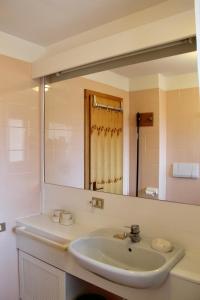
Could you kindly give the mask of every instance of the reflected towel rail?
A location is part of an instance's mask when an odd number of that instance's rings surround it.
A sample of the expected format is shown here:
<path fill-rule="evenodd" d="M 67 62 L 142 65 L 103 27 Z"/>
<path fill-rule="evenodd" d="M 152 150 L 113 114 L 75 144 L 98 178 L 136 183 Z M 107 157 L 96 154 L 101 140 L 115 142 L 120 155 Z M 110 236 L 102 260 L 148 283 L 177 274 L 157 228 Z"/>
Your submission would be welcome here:
<path fill-rule="evenodd" d="M 114 111 L 123 112 L 123 110 L 121 106 L 121 102 L 120 101 L 120 106 L 119 108 L 111 106 L 98 103 L 96 99 L 96 96 L 93 96 L 93 107 L 101 108 L 103 109 L 110 110 Z"/>

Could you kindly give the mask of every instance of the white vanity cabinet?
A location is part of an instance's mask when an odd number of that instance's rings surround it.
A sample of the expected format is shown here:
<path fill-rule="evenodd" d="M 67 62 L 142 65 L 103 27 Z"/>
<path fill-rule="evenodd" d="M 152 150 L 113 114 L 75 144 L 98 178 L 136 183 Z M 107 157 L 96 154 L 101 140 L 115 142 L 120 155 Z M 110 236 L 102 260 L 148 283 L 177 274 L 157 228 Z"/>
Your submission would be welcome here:
<path fill-rule="evenodd" d="M 20 300 L 72 300 L 76 299 L 80 295 L 90 293 L 96 293 L 103 296 L 109 300 L 122 300 L 122 298 L 112 294 L 93 285 L 69 274 L 28 254 L 24 252 L 19 250 L 19 272 L 20 294 Z"/>
<path fill-rule="evenodd" d="M 66 300 L 66 273 L 52 266 L 21 251 L 19 251 L 19 266 L 20 288 L 20 300 Z"/>

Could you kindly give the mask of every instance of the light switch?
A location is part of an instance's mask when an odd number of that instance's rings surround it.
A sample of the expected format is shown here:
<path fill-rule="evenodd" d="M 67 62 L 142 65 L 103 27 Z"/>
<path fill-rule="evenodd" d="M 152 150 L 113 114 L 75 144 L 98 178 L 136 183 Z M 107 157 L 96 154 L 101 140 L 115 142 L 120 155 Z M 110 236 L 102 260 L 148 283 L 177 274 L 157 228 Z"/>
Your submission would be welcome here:
<path fill-rule="evenodd" d="M 173 163 L 173 177 L 186 178 L 192 178 L 194 179 L 199 178 L 199 163 L 184 163 L 180 162 L 182 163 Z"/>
<path fill-rule="evenodd" d="M 4 222 L 5 223 L 0 223 L 0 232 L 2 232 L 6 230 L 6 223 Z"/>

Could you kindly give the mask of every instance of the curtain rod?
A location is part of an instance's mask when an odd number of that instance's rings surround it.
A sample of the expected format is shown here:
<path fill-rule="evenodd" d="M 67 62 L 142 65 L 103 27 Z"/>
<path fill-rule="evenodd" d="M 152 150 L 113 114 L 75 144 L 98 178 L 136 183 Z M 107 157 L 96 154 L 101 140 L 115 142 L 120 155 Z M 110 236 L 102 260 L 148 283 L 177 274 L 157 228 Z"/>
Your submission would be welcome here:
<path fill-rule="evenodd" d="M 103 109 L 115 111 L 119 112 L 123 112 L 123 110 L 121 106 L 121 100 L 120 102 L 120 106 L 119 108 L 111 106 L 98 103 L 97 102 L 96 97 L 94 94 L 93 101 L 93 107 L 101 108 Z"/>

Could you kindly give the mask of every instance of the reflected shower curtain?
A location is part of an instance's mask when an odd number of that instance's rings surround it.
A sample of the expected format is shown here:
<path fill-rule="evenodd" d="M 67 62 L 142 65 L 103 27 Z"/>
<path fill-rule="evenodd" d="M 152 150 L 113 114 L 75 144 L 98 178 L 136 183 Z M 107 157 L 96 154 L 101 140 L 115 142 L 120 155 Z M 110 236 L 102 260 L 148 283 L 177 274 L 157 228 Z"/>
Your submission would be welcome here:
<path fill-rule="evenodd" d="M 107 192 L 119 194 L 123 193 L 123 111 L 117 111 L 95 107 L 91 102 L 90 112 L 91 110 L 90 119 L 90 180 L 91 188 L 94 187 L 94 182 L 96 186 L 96 190 L 101 190 Z M 97 104 L 101 104 L 111 106 L 116 108 L 120 108 L 120 102 L 118 101 L 100 97 L 96 97 Z"/>

